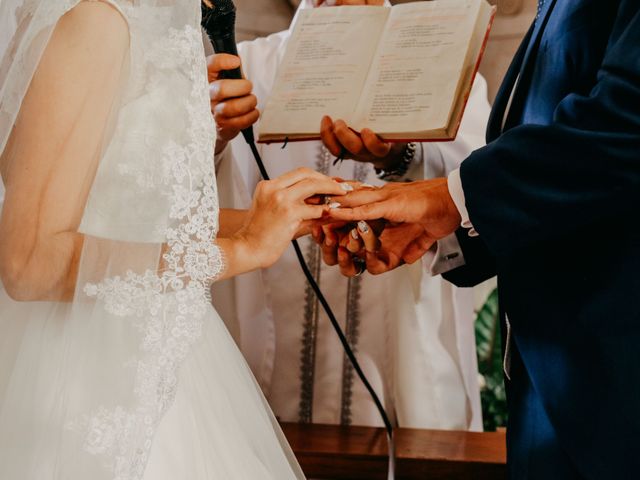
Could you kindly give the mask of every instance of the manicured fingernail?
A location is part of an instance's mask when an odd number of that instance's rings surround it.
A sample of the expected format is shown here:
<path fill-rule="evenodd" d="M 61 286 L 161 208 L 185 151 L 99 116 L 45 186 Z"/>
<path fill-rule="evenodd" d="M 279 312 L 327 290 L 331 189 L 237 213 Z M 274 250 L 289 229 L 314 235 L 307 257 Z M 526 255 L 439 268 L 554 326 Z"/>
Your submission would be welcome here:
<path fill-rule="evenodd" d="M 372 185 L 366 183 L 362 183 L 364 184 L 361 184 L 361 188 L 368 188 L 375 189 L 376 187 Z"/>
<path fill-rule="evenodd" d="M 328 207 L 333 210 L 333 209 L 337 209 L 341 207 L 341 204 L 338 202 L 333 202 L 329 204 Z"/>
<path fill-rule="evenodd" d="M 359 240 L 359 236 L 357 231 L 356 229 L 352 229 L 350 233 L 351 233 L 351 237 L 355 240 Z"/>
<path fill-rule="evenodd" d="M 358 229 L 361 233 L 365 234 L 369 232 L 369 227 L 367 223 L 363 221 L 359 221 L 358 224 Z"/>
<path fill-rule="evenodd" d="M 354 190 L 354 187 L 351 185 L 347 183 L 340 183 L 341 188 L 345 191 L 350 192 Z"/>

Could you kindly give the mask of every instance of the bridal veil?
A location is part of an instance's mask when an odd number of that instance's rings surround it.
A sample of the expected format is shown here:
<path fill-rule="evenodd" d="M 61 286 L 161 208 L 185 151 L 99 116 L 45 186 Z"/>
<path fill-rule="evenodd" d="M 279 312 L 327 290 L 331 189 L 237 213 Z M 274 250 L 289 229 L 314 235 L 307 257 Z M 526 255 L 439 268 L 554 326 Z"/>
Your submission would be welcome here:
<path fill-rule="evenodd" d="M 28 480 L 126 480 L 301 479 L 302 474 L 245 363 L 208 299 L 209 285 L 224 268 L 224 257 L 215 243 L 218 226 L 218 203 L 213 158 L 215 131 L 209 108 L 206 68 L 199 24 L 200 6 L 197 0 L 113 0 L 90 3 L 106 22 L 125 22 L 127 52 L 114 54 L 108 50 L 122 44 L 116 29 L 100 28 L 85 42 L 99 42 L 108 54 L 89 58 L 78 68 L 51 45 L 60 23 L 81 4 L 78 0 L 0 0 L 0 165 L 9 199 L 11 169 L 21 167 L 22 140 L 33 126 L 20 124 L 27 111 L 39 106 L 28 97 L 31 83 L 57 81 L 37 76 L 42 61 L 57 62 L 67 77 L 81 79 L 79 86 L 69 82 L 64 105 L 72 110 L 66 135 L 58 140 L 54 154 L 87 156 L 93 162 L 88 175 L 69 170 L 68 181 L 86 185 L 86 198 L 79 198 L 85 210 L 78 228 L 84 237 L 75 294 L 72 301 L 14 301 L 0 284 L 0 478 Z M 158 473 L 151 479 L 146 468 Z"/>

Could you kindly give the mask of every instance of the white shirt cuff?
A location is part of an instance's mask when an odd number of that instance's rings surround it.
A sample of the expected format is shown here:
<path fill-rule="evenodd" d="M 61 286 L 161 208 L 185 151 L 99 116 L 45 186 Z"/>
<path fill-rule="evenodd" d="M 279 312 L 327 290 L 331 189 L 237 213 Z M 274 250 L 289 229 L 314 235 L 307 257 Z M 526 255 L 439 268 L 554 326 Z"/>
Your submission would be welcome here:
<path fill-rule="evenodd" d="M 448 186 L 449 192 L 462 218 L 461 226 L 466 229 L 470 229 L 469 236 L 474 237 L 478 236 L 478 234 L 475 230 L 470 220 L 468 211 L 466 207 L 465 195 L 462 186 L 460 174 L 460 169 L 455 169 L 448 175 Z"/>

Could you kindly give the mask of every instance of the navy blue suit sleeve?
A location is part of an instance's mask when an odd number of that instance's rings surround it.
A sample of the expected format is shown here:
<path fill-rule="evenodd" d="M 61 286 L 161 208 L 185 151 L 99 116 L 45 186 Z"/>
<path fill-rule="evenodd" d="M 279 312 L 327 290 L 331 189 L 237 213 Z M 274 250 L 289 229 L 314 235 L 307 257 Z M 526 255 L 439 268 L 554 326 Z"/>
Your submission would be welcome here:
<path fill-rule="evenodd" d="M 572 94 L 562 99 L 555 112 L 551 125 L 523 125 L 509 130 L 496 140 L 474 153 L 461 165 L 461 177 L 471 221 L 492 253 L 500 255 L 544 241 L 607 221 L 620 226 L 636 217 L 640 201 L 640 9 L 638 0 L 623 1 L 593 89 L 588 96 Z"/>

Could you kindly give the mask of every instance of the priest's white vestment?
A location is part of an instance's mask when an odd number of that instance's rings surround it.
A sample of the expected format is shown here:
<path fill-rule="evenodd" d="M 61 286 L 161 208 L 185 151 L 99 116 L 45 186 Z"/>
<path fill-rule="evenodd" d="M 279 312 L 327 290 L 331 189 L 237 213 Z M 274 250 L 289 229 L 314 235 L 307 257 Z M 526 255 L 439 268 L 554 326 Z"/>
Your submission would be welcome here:
<path fill-rule="evenodd" d="M 455 287 L 441 278 L 430 275 L 431 255 L 414 265 L 377 277 L 366 274 L 350 280 L 341 276 L 339 269 L 322 264 L 318 249 L 309 239 L 302 239 L 301 244 L 311 268 L 348 336 L 369 379 L 399 426 L 418 428 L 480 430 L 482 425 L 474 332 L 473 291 Z M 380 425 L 381 421 L 372 401 L 346 361 L 337 338 L 297 264 L 293 249 L 289 249 L 281 260 L 271 268 L 214 286 L 214 304 L 234 335 L 276 415 L 283 421 L 367 425 Z M 484 144 L 484 132 L 490 108 L 487 99 L 486 81 L 479 76 L 475 83 L 457 140 L 449 143 L 431 143 L 418 146 L 416 158 L 409 174 L 413 180 L 445 176 L 473 150 Z M 299 166 L 307 166 L 331 175 L 380 185 L 372 166 L 348 160 L 334 167 L 333 159 L 318 141 L 286 145 L 258 145 L 268 171 L 274 177 Z M 217 159 L 221 207 L 244 208 L 250 203 L 250 195 L 260 178 L 252 156 L 242 137 L 238 137 Z M 290 32 L 286 31 L 239 45 L 245 75 L 253 82 L 260 109 L 264 106 L 274 83 Z M 310 2 L 303 1 L 300 8 L 309 8 Z"/>

